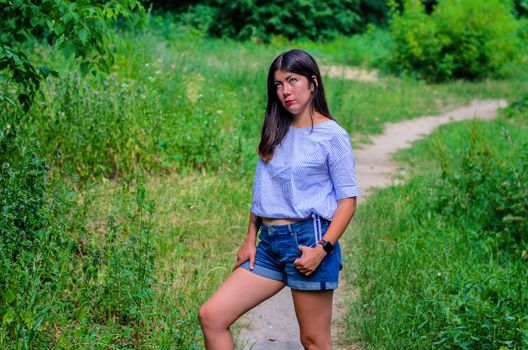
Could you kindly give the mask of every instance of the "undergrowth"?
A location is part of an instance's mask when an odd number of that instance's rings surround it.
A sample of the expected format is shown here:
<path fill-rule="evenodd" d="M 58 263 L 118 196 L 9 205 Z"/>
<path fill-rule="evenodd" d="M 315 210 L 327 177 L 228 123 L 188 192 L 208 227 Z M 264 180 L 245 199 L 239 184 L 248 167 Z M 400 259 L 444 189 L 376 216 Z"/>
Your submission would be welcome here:
<path fill-rule="evenodd" d="M 446 126 L 404 152 L 400 159 L 413 160 L 412 177 L 408 183 L 379 191 L 358 211 L 355 263 L 360 294 L 347 315 L 350 340 L 356 335 L 374 349 L 414 349 L 431 348 L 454 349 L 525 349 L 528 345 L 528 281 L 526 274 L 528 259 L 528 192 L 525 184 L 528 180 L 528 152 L 525 102 L 518 102 L 504 112 L 498 120 L 487 122 L 472 121 Z"/>

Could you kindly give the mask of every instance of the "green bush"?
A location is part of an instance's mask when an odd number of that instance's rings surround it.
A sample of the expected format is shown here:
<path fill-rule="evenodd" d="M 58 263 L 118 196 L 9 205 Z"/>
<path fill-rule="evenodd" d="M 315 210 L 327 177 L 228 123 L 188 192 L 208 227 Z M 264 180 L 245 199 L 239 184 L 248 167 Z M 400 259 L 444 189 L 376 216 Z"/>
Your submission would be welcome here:
<path fill-rule="evenodd" d="M 315 1 L 306 1 L 302 0 L 261 2 L 256 0 L 247 1 L 243 0 L 230 1 L 224 0 L 212 0 L 205 3 L 190 7 L 188 13 L 182 17 L 183 22 L 201 29 L 213 36 L 230 37 L 242 39 L 255 38 L 267 41 L 274 35 L 281 35 L 289 39 L 299 38 L 320 39 L 327 39 L 335 37 L 340 34 L 351 34 L 361 32 L 368 23 L 381 23 L 385 21 L 387 10 L 384 0 L 351 0 L 339 1 L 335 0 Z"/>
<path fill-rule="evenodd" d="M 82 1 L 56 0 L 55 1 L 43 1 L 36 4 L 26 1 L 1 1 L 0 6 L 0 73 L 2 77 L 15 83 L 19 87 L 18 100 L 27 112 L 41 84 L 49 75 L 57 76 L 57 73 L 49 68 L 46 63 L 39 67 L 28 57 L 31 52 L 31 46 L 23 47 L 26 43 L 36 41 L 45 41 L 53 45 L 53 49 L 62 51 L 66 57 L 80 58 L 80 67 L 83 72 L 89 72 L 108 71 L 113 61 L 112 43 L 115 38 L 114 25 L 117 19 L 131 17 L 135 10 L 142 12 L 140 1 L 98 1 L 94 2 Z M 0 90 L 0 101 L 4 92 Z"/>
<path fill-rule="evenodd" d="M 157 251 L 151 238 L 154 203 L 148 200 L 144 189 L 140 185 L 132 205 L 128 204 L 129 190 L 120 193 L 122 210 L 111 215 L 109 229 L 98 238 L 88 228 L 85 208 L 75 193 L 58 177 L 53 177 L 34 132 L 34 126 L 24 121 L 24 116 L 3 112 L 0 121 L 0 207 L 2 211 L 0 221 L 0 349 L 87 348 L 86 341 L 108 346 L 119 343 L 129 347 L 137 346 L 144 334 L 149 332 L 145 327 L 151 319 L 149 311 L 154 302 L 154 257 Z"/>
<path fill-rule="evenodd" d="M 439 333 L 438 338 L 433 344 L 437 349 L 524 349 L 528 344 L 528 316 L 525 309 L 528 302 L 528 296 L 521 291 L 527 287 L 526 282 L 518 279 L 512 278 L 511 274 L 494 272 L 488 276 L 482 275 L 477 278 L 472 278 L 460 283 L 453 283 L 450 287 L 454 290 L 458 290 L 451 297 L 446 327 Z M 518 265 L 509 272 L 519 276 L 523 265 Z"/>
<path fill-rule="evenodd" d="M 414 176 L 406 184 L 387 188 L 370 197 L 364 207 L 360 207 L 358 212 L 359 226 L 356 230 L 359 240 L 352 242 L 356 248 L 353 253 L 357 268 L 350 275 L 357 274 L 360 297 L 350 314 L 351 334 L 362 332 L 365 341 L 374 349 L 396 348 L 409 349 L 527 349 L 528 342 L 528 281 L 526 277 L 528 242 L 528 192 L 525 184 L 528 180 L 528 159 L 527 130 L 522 120 L 525 110 L 519 102 L 506 116 L 490 122 L 457 123 L 440 128 L 433 136 L 419 142 L 405 153 L 412 155 Z"/>
<path fill-rule="evenodd" d="M 474 124 L 469 136 L 470 145 L 461 153 L 450 159 L 440 150 L 439 158 L 444 160 L 441 163 L 442 177 L 435 186 L 436 198 L 435 210 L 441 213 L 446 220 L 455 220 L 463 223 L 466 228 L 472 227 L 492 235 L 497 244 L 501 247 L 528 243 L 528 187 L 524 184 L 528 183 L 528 144 L 520 145 L 516 147 L 519 151 L 517 159 L 504 159 L 488 145 L 480 130 Z"/>
<path fill-rule="evenodd" d="M 519 23 L 515 18 L 508 3 L 497 0 L 482 1 L 474 0 L 446 0 L 438 3 L 431 15 L 426 14 L 422 3 L 418 0 L 407 0 L 404 4 L 404 12 L 400 14 L 394 9 L 390 26 L 394 39 L 394 52 L 390 65 L 394 71 L 411 73 L 430 81 L 439 81 L 456 78 L 471 79 L 498 76 L 504 76 L 507 65 L 519 59 L 521 43 L 518 37 Z"/>
<path fill-rule="evenodd" d="M 519 17 L 528 17 L 528 0 L 515 0 L 515 9 Z"/>
<path fill-rule="evenodd" d="M 37 154 L 38 144 L 33 139 L 30 143 L 20 135 L 21 130 L 8 123 L 0 133 L 0 205 L 2 212 L 0 219 L 0 235 L 2 239 L 2 252 L 6 258 L 15 258 L 22 249 L 33 247 L 39 236 L 44 236 L 50 224 L 45 202 L 46 188 L 46 177 L 48 170 L 47 163 Z"/>

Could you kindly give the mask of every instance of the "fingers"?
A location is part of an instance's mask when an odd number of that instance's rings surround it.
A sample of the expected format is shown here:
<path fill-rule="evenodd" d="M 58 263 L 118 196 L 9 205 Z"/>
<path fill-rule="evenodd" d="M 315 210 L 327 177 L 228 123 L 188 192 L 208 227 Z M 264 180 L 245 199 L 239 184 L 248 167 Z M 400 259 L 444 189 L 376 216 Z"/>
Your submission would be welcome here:
<path fill-rule="evenodd" d="M 249 258 L 250 264 L 250 269 L 252 270 L 254 269 L 255 255 L 257 254 L 251 254 Z"/>
<path fill-rule="evenodd" d="M 234 266 L 232 270 L 232 272 L 237 269 L 240 265 L 241 264 L 240 259 L 239 260 L 237 256 L 237 261 L 236 261 Z"/>
<path fill-rule="evenodd" d="M 293 263 L 297 266 L 297 268 L 302 264 L 301 259 L 303 258 L 305 251 L 306 246 L 299 245 L 299 248 L 301 252 L 302 253 L 300 258 L 295 259 Z"/>
<path fill-rule="evenodd" d="M 295 259 L 293 263 L 300 273 L 305 274 L 303 275 L 309 276 L 314 273 L 317 268 L 319 264 L 314 262 L 312 251 L 310 251 L 314 249 L 307 246 L 300 246 L 300 251 L 301 249 L 302 254 L 300 258 Z"/>
<path fill-rule="evenodd" d="M 233 271 L 241 265 L 245 260 L 239 257 L 241 256 L 237 255 L 236 259 L 237 259 L 234 266 L 232 270 Z"/>

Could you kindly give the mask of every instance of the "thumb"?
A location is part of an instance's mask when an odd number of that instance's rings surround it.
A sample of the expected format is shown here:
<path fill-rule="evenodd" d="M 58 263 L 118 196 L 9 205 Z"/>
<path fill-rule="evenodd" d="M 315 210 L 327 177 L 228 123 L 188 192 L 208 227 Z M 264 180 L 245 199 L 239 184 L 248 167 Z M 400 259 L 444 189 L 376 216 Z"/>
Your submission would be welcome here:
<path fill-rule="evenodd" d="M 304 251 L 306 247 L 304 246 L 299 246 L 299 248 L 301 251 L 301 257 L 298 258 L 293 261 L 294 265 L 298 265 L 300 264 L 300 260 L 301 260 L 304 254 Z"/>

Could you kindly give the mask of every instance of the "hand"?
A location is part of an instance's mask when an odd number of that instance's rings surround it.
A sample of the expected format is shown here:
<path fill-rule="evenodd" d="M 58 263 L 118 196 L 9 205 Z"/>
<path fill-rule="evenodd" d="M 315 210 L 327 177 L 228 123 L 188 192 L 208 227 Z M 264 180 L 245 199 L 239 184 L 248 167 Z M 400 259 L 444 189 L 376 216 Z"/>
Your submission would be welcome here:
<path fill-rule="evenodd" d="M 243 245 L 240 247 L 237 253 L 237 259 L 235 264 L 232 270 L 233 271 L 237 268 L 243 263 L 248 260 L 250 261 L 250 269 L 253 270 L 254 268 L 254 264 L 256 253 L 256 243 L 254 242 L 248 241 L 244 241 Z"/>
<path fill-rule="evenodd" d="M 311 275 L 317 268 L 326 255 L 327 254 L 323 249 L 322 245 L 318 244 L 313 248 L 306 246 L 301 246 L 302 255 L 294 261 L 294 264 L 299 271 L 307 276 Z"/>

